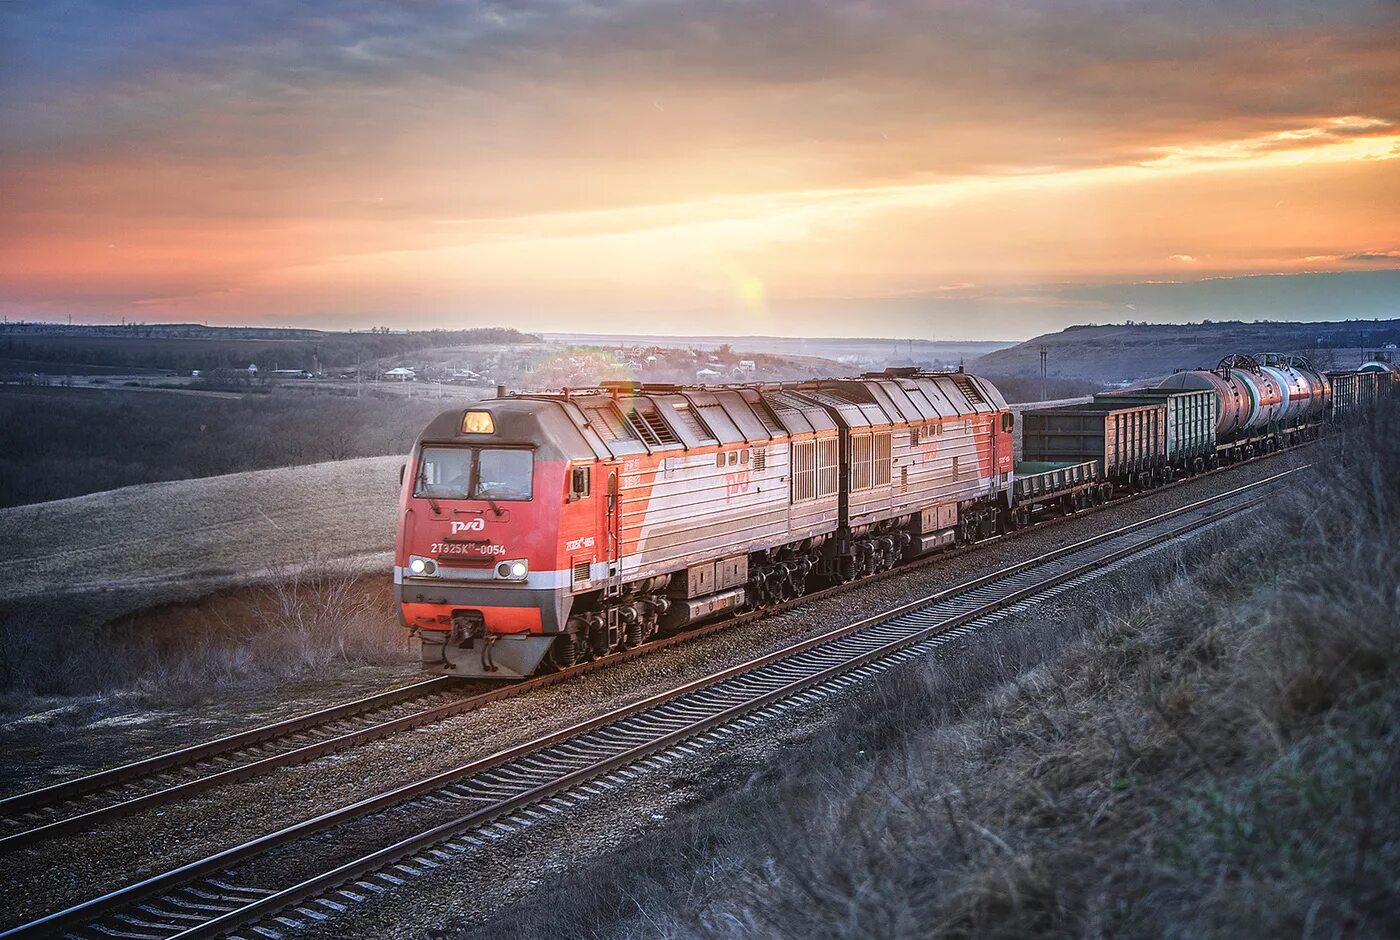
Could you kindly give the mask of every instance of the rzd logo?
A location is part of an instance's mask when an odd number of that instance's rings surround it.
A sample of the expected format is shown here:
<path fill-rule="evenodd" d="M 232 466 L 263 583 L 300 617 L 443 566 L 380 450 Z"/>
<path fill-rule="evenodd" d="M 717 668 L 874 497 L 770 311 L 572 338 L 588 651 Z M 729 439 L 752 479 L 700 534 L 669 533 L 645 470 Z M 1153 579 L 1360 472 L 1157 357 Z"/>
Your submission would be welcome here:
<path fill-rule="evenodd" d="M 485 527 L 484 519 L 478 518 L 467 521 L 452 520 L 450 524 L 450 534 L 457 534 L 463 532 L 482 531 Z"/>

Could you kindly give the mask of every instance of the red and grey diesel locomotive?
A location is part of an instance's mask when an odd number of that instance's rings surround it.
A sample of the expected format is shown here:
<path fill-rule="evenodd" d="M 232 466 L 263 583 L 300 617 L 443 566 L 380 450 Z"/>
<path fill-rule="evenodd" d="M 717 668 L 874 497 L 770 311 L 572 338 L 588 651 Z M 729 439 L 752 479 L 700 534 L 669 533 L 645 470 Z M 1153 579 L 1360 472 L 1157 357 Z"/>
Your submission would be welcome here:
<path fill-rule="evenodd" d="M 513 679 L 607 655 L 705 620 L 799 596 L 816 584 L 842 583 L 892 568 L 902 560 L 1032 523 L 1040 512 L 1065 512 L 1314 437 L 1333 419 L 1372 406 L 1394 383 L 1392 373 L 1354 371 L 1323 374 L 1298 357 L 1227 357 L 1215 369 L 1177 372 L 1156 387 L 1104 393 L 1084 404 L 1023 411 L 1023 461 L 1013 461 L 1014 414 L 992 383 L 968 373 L 891 369 L 854 378 L 788 384 L 690 387 L 628 383 L 554 393 L 512 394 L 443 413 L 424 429 L 404 470 L 394 575 L 403 623 L 421 636 L 425 667 L 458 675 Z"/>
<path fill-rule="evenodd" d="M 596 657 L 721 614 L 803 594 L 812 579 L 841 582 L 891 568 L 902 559 L 994 531 L 1004 511 L 1013 469 L 1012 416 L 1000 393 L 986 380 L 964 373 L 921 373 L 911 369 L 785 386 L 685 387 L 620 383 L 553 394 L 515 394 L 442 414 L 423 431 L 404 474 L 395 574 L 404 622 L 423 637 L 424 662 L 463 675 L 515 677 Z"/>

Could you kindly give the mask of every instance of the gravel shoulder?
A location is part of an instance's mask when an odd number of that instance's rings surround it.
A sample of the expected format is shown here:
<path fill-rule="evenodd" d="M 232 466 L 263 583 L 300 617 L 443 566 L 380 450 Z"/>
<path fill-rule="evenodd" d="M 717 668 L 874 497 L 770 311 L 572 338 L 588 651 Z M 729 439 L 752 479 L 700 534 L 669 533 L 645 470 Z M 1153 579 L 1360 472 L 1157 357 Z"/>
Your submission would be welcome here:
<path fill-rule="evenodd" d="M 0 873 L 10 890 L 4 926 L 30 918 L 129 882 L 394 786 L 502 749 L 651 694 L 901 603 L 957 584 L 997 566 L 1009 564 L 1306 462 L 1307 452 L 1280 456 L 1179 486 L 1159 494 L 978 548 L 929 566 L 688 643 L 396 737 L 204 795 L 180 804 L 119 820 L 96 831 L 54 840 L 0 859 Z M 207 725 L 200 724 L 207 707 L 165 712 L 161 720 L 189 735 L 186 744 L 210 737 Z M 252 692 L 242 704 L 245 716 L 259 715 L 245 727 L 265 722 L 274 704 L 286 698 L 286 692 L 270 692 L 262 702 Z M 629 807 L 627 825 L 607 829 L 608 837 L 646 830 L 645 802 L 659 797 L 643 793 L 641 807 Z M 491 873 L 493 896 L 504 897 L 528 882 Z M 434 910 L 451 898 L 423 901 L 422 918 L 438 918 L 463 911 Z M 128 759 L 117 732 L 110 739 L 104 763 Z M 403 925 L 394 935 L 422 936 L 416 926 Z M 79 739 L 86 733 L 80 724 L 71 733 Z M 366 925 L 366 936 L 386 935 Z M 490 871 L 471 864 L 472 872 Z M 131 747 L 141 738 L 133 731 Z M 672 811 L 660 805 L 659 816 Z"/>

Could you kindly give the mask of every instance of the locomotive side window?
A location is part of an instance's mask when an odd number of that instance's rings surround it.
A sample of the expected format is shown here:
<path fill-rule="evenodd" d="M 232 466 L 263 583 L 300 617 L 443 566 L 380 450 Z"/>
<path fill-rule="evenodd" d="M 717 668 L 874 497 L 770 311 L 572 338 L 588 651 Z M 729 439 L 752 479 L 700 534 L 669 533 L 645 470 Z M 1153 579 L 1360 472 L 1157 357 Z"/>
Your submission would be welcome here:
<path fill-rule="evenodd" d="M 573 467 L 571 473 L 569 500 L 575 500 L 589 497 L 591 490 L 591 467 L 585 466 Z"/>
<path fill-rule="evenodd" d="M 533 452 L 523 449 L 444 447 L 424 447 L 413 494 L 418 497 L 445 499 L 484 499 L 508 501 L 524 501 L 532 498 Z"/>
<path fill-rule="evenodd" d="M 1010 411 L 1002 414 L 1001 423 L 1001 430 L 1008 433 L 1012 431 L 1014 426 L 1014 416 Z"/>

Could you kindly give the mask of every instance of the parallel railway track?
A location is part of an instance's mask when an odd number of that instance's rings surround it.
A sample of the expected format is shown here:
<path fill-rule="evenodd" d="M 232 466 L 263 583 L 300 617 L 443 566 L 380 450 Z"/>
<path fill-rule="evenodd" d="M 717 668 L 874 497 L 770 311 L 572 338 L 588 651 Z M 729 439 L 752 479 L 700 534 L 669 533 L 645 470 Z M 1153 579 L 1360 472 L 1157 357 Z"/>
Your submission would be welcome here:
<path fill-rule="evenodd" d="M 249 779 L 465 713 L 495 701 L 520 696 L 549 685 L 848 590 L 935 564 L 994 541 L 1040 530 L 1046 525 L 1142 499 L 1207 475 L 1229 472 L 1227 467 L 1105 503 L 992 539 L 986 539 L 913 561 L 855 582 L 829 587 L 774 605 L 665 637 L 633 649 L 558 672 L 473 693 L 487 682 L 438 677 L 28 792 L 0 799 L 0 855 L 51 838 L 86 830 L 119 817 L 161 806 L 211 789 Z"/>
<path fill-rule="evenodd" d="M 1270 485 L 1304 468 L 1296 468 L 1061 548 L 598 716 L 581 723 L 286 828 L 6 932 L 0 938 L 62 935 L 84 940 L 101 937 L 186 938 L 237 935 L 244 938 L 284 936 L 288 929 L 329 919 L 352 905 L 530 825 L 568 813 L 571 807 L 623 787 L 706 744 L 851 687 L 986 626 L 1023 607 L 1079 585 L 1134 556 L 1260 504 Z M 352 849 L 368 832 L 379 840 L 373 850 Z"/>

